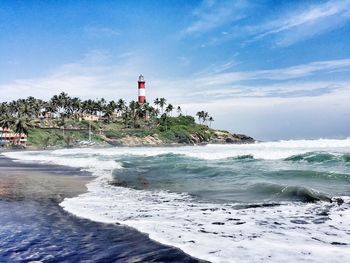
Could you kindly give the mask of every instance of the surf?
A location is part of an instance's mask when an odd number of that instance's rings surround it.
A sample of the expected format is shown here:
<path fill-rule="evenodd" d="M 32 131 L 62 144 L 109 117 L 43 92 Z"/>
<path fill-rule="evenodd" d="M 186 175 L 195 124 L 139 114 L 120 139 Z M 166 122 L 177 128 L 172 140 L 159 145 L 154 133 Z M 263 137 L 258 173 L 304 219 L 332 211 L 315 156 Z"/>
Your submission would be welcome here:
<path fill-rule="evenodd" d="M 177 247 L 196 257 L 214 262 L 251 261 L 258 259 L 268 261 L 273 254 L 275 260 L 301 261 L 334 260 L 334 252 L 342 255 L 342 261 L 350 261 L 350 249 L 344 250 L 344 246 L 350 247 L 350 239 L 348 233 L 350 226 L 350 188 L 348 157 L 350 153 L 350 139 L 340 140 L 321 140 L 312 140 L 261 142 L 250 145 L 209 145 L 205 146 L 120 148 L 96 149 L 69 149 L 40 152 L 9 152 L 4 154 L 19 161 L 49 163 L 70 166 L 91 172 L 96 178 L 87 185 L 88 192 L 73 198 L 67 198 L 60 205 L 67 211 L 77 216 L 100 222 L 126 225 L 145 233 L 158 242 Z"/>

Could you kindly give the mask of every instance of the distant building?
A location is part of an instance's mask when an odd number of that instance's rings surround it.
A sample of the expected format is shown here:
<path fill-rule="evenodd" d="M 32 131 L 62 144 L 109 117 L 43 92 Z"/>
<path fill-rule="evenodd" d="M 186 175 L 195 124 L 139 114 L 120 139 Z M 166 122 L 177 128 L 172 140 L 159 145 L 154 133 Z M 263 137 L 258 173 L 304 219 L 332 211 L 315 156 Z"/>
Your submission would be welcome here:
<path fill-rule="evenodd" d="M 98 115 L 88 114 L 82 114 L 80 118 L 79 117 L 80 122 L 81 120 L 92 121 L 99 121 L 99 117 Z"/>
<path fill-rule="evenodd" d="M 4 129 L 0 127 L 0 146 L 13 145 L 20 145 L 25 147 L 27 142 L 27 137 L 25 134 L 21 133 L 22 134 L 15 133 L 9 129 Z"/>

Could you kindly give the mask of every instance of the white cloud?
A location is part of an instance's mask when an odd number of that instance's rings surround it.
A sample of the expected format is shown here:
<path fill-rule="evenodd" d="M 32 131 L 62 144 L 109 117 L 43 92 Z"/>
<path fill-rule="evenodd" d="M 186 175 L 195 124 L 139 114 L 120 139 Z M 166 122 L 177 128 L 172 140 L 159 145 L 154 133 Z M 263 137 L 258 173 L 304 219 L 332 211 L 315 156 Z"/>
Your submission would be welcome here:
<path fill-rule="evenodd" d="M 235 57 L 239 54 L 237 52 L 233 57 L 233 58 L 220 63 L 214 63 L 205 68 L 199 72 L 195 73 L 195 75 L 199 76 L 215 74 L 224 72 L 239 64 L 234 57 Z"/>
<path fill-rule="evenodd" d="M 336 0 L 334 1 L 330 1 L 320 4 L 297 6 L 296 9 L 290 10 L 276 18 L 270 18 L 269 22 L 247 27 L 243 30 L 243 34 L 253 35 L 252 41 L 270 36 L 275 36 L 276 45 L 287 46 L 323 33 L 343 25 L 350 19 L 350 0 Z"/>
<path fill-rule="evenodd" d="M 239 72 L 240 71 L 234 72 L 220 73 L 202 77 L 197 80 L 201 85 L 206 86 L 221 85 L 225 85 L 237 83 L 241 81 L 252 80 L 273 80 L 278 81 L 285 80 L 302 78 L 313 74 L 320 73 L 327 73 L 338 70 L 350 70 L 350 59 L 342 59 L 338 60 L 333 60 L 313 62 L 305 64 L 284 68 L 280 69 L 262 70 Z"/>
<path fill-rule="evenodd" d="M 261 19 L 257 20 L 250 25 L 245 23 L 252 20 L 241 20 L 249 15 L 251 8 L 259 7 L 259 5 L 245 1 L 223 1 L 215 2 L 210 5 L 202 4 L 194 13 L 196 20 L 184 30 L 184 33 L 190 34 L 207 32 L 220 27 L 221 31 L 213 36 L 202 46 L 215 45 L 238 38 L 243 39 L 242 43 L 245 44 L 268 38 L 273 42 L 275 46 L 289 46 L 301 41 L 320 35 L 345 25 L 350 19 L 350 0 L 330 0 L 311 4 L 305 1 L 295 2 L 286 9 L 277 10 L 270 15 Z M 256 13 L 262 10 L 255 10 Z"/>
<path fill-rule="evenodd" d="M 232 1 L 226 0 L 216 1 L 213 0 L 209 1 L 203 1 L 201 5 L 195 10 L 194 9 L 193 15 L 195 18 L 194 22 L 184 29 L 183 34 L 199 34 L 219 27 L 228 23 L 242 19 L 245 15 L 243 11 L 247 6 L 247 2 L 242 0 Z"/>

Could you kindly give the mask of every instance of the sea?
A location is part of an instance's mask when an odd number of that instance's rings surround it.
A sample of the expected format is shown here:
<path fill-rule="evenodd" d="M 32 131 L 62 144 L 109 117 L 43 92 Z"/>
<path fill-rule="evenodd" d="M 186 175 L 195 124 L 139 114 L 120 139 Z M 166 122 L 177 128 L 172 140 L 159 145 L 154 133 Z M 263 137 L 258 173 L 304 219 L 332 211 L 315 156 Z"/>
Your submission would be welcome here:
<path fill-rule="evenodd" d="M 75 168 L 91 173 L 95 178 L 87 184 L 87 192 L 77 196 L 64 199 L 59 205 L 69 214 L 78 218 L 94 222 L 125 226 L 147 236 L 155 242 L 180 249 L 192 257 L 212 262 L 350 262 L 350 138 L 345 139 L 292 140 L 265 142 L 257 142 L 253 144 L 230 144 L 198 146 L 164 147 L 139 147 L 83 148 L 43 151 L 6 152 L 5 156 L 15 159 L 19 162 L 61 165 Z"/>

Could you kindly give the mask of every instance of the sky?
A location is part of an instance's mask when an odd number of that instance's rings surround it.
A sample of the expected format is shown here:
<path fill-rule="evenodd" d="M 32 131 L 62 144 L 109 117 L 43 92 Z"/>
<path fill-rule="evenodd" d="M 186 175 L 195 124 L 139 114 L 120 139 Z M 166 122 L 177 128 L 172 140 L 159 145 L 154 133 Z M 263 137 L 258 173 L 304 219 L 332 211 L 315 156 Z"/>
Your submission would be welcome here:
<path fill-rule="evenodd" d="M 62 91 L 83 99 L 103 97 L 108 100 L 123 98 L 128 101 L 137 99 L 137 78 L 142 73 L 145 77 L 148 102 L 163 96 L 172 104 L 181 106 L 184 113 L 193 114 L 201 110 L 208 111 L 214 119 L 213 127 L 250 135 L 259 140 L 338 138 L 350 137 L 350 0 L 321 1 L 243 0 L 148 0 L 108 1 L 78 0 L 74 1 L 0 0 L 0 102 L 33 96 L 45 100 Z"/>

